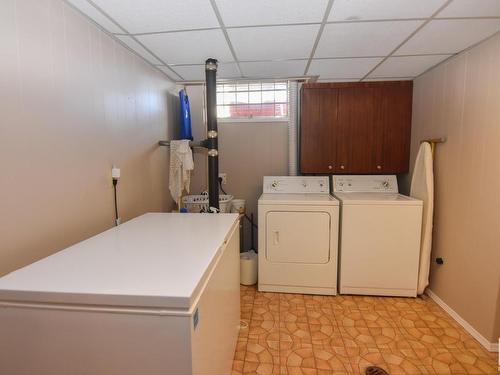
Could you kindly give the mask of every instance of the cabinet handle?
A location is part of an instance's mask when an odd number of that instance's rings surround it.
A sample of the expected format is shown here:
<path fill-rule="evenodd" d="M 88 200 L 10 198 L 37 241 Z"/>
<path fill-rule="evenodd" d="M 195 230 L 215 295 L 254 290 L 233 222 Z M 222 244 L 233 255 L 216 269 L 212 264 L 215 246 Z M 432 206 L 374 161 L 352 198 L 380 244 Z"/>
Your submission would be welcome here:
<path fill-rule="evenodd" d="M 328 168 L 329 169 L 331 170 L 333 167 L 332 165 L 329 165 Z"/>
<path fill-rule="evenodd" d="M 346 168 L 344 167 L 346 166 L 342 165 L 339 167 L 343 170 Z"/>
<path fill-rule="evenodd" d="M 377 169 L 380 170 L 382 169 L 381 165 L 377 165 Z"/>

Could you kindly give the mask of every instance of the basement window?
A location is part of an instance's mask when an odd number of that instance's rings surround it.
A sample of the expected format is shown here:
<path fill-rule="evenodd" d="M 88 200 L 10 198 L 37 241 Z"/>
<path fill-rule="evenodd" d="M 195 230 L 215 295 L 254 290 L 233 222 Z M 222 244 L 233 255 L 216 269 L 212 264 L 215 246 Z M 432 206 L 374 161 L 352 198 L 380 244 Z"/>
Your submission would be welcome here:
<path fill-rule="evenodd" d="M 263 81 L 247 82 L 226 82 L 217 84 L 217 115 L 219 120 L 228 121 L 287 121 L 288 117 L 288 81 Z"/>

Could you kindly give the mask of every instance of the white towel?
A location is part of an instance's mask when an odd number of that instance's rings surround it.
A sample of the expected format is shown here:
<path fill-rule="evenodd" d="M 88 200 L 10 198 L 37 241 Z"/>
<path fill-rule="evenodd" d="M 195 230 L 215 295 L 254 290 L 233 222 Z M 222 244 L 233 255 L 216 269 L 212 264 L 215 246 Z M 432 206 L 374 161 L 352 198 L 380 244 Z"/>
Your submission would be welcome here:
<path fill-rule="evenodd" d="M 423 201 L 423 215 L 422 222 L 421 245 L 419 270 L 417 292 L 419 295 L 423 294 L 425 289 L 429 284 L 429 276 L 431 259 L 432 241 L 433 216 L 434 196 L 433 156 L 431 147 L 429 143 L 425 142 L 421 144 L 416 160 L 411 183 L 410 195 L 415 198 L 419 199 Z"/>
<path fill-rule="evenodd" d="M 172 197 L 180 208 L 180 201 L 184 188 L 189 194 L 190 178 L 190 174 L 194 167 L 192 151 L 189 145 L 190 140 L 172 140 L 170 143 L 170 164 L 169 183 L 169 187 Z"/>

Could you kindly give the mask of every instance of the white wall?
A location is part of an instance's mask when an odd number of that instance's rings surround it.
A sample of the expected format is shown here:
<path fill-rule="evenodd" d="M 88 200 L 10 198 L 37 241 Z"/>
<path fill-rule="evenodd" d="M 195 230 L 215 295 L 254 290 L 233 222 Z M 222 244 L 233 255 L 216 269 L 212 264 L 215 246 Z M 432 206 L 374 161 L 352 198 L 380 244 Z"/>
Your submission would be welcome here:
<path fill-rule="evenodd" d="M 171 100 L 168 91 L 173 85 L 162 74 L 125 48 L 61 0 L 0 0 L 0 7 L 0 245 L 0 274 L 6 273 L 114 226 L 113 190 L 111 180 L 111 167 L 114 163 L 122 169 L 122 177 L 118 185 L 120 214 L 124 221 L 148 211 L 164 211 L 171 207 L 168 191 L 168 152 L 157 145 L 158 140 L 166 138 L 172 121 Z"/>
<path fill-rule="evenodd" d="M 489 341 L 497 342 L 500 335 L 500 34 L 470 50 L 464 52 L 426 73 L 414 81 L 414 91 L 411 160 L 412 167 L 421 140 L 436 137 L 447 137 L 446 143 L 437 146 L 435 157 L 435 214 L 433 252 L 432 258 L 443 257 L 444 265 L 432 263 L 430 288 Z"/>

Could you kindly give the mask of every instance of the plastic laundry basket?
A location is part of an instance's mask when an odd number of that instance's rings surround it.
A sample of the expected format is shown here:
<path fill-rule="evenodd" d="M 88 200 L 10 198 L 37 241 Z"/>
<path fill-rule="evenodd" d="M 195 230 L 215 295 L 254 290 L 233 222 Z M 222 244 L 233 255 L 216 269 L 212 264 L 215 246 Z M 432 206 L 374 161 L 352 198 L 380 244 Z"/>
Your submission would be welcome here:
<path fill-rule="evenodd" d="M 194 213 L 208 212 L 208 207 L 209 201 L 208 194 L 204 193 L 200 195 L 187 195 L 182 198 L 183 207 L 187 208 L 187 212 Z M 231 204 L 233 197 L 232 195 L 219 195 L 219 207 L 221 213 L 230 213 Z"/>

